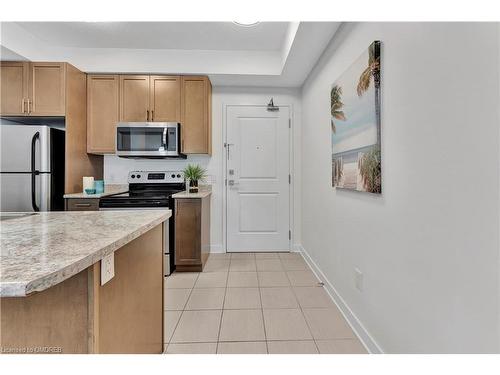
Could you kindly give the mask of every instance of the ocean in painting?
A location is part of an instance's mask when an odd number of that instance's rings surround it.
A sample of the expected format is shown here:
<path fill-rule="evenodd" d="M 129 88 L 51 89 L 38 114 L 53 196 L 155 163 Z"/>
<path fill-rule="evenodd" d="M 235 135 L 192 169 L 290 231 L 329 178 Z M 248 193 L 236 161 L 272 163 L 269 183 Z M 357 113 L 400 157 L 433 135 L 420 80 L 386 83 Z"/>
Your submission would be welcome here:
<path fill-rule="evenodd" d="M 381 193 L 381 164 L 379 107 L 380 99 L 380 42 L 374 42 L 335 82 L 331 88 L 331 114 L 332 170 L 332 183 L 335 187 L 375 193 Z"/>

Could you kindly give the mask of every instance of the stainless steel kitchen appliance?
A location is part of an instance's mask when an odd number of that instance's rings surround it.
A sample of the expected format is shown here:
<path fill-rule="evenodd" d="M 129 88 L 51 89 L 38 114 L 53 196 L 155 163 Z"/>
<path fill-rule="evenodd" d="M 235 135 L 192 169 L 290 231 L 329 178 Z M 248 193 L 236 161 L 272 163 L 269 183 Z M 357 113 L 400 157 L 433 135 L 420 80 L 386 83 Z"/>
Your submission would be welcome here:
<path fill-rule="evenodd" d="M 64 210 L 64 198 L 65 140 L 65 134 L 64 130 L 49 127 L 44 125 L 40 126 L 19 124 L 14 125 L 6 124 L 0 124 L 0 211 L 7 212 L 53 211 Z"/>
<path fill-rule="evenodd" d="M 169 220 L 168 227 L 164 229 L 165 240 L 168 244 L 164 257 L 164 268 L 165 276 L 168 276 L 175 269 L 174 257 L 175 235 L 175 223 L 174 200 L 171 195 L 184 190 L 185 186 L 183 172 L 179 171 L 133 171 L 128 174 L 129 191 L 125 193 L 119 193 L 101 198 L 99 204 L 100 210 L 137 210 L 168 209 L 172 210 L 172 215 Z"/>
<path fill-rule="evenodd" d="M 121 157 L 138 158 L 186 158 L 186 156 L 180 152 L 180 132 L 181 127 L 179 123 L 173 122 L 126 122 L 124 123 L 118 123 L 116 133 L 116 155 Z"/>

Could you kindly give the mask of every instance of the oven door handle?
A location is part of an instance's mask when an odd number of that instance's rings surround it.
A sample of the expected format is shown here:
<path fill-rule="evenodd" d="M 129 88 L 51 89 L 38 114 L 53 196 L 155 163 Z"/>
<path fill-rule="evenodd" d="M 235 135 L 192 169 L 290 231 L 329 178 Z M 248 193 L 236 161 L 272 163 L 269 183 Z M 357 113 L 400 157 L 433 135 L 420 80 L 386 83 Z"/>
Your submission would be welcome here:
<path fill-rule="evenodd" d="M 170 208 L 166 207 L 101 207 L 100 206 L 99 211 L 136 211 L 141 210 L 139 211 L 158 210 L 171 210 Z"/>

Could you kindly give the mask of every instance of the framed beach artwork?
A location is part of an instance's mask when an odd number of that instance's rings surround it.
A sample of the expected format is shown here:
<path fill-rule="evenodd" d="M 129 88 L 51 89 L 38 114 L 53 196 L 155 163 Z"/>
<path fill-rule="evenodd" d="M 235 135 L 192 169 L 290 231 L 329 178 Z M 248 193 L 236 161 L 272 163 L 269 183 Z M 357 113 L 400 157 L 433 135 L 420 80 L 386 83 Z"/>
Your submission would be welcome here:
<path fill-rule="evenodd" d="M 330 94 L 331 104 L 332 175 L 332 186 L 339 188 L 379 194 L 382 194 L 381 156 L 380 91 L 381 78 L 380 41 L 374 41 L 368 48 L 332 85 Z"/>

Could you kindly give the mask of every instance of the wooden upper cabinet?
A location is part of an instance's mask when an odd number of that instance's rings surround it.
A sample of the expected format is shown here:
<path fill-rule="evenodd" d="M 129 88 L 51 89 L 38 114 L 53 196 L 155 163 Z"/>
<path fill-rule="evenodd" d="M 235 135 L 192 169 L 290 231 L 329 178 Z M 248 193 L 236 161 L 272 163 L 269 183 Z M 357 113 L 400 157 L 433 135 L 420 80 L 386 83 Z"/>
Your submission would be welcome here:
<path fill-rule="evenodd" d="M 33 116 L 65 116 L 65 92 L 66 88 L 65 79 L 65 63 L 34 62 L 29 64 L 29 84 L 28 91 L 30 99 L 29 108 L 29 114 Z"/>
<path fill-rule="evenodd" d="M 118 75 L 89 75 L 87 77 L 87 152 L 101 154 L 115 152 L 115 148 L 116 126 L 119 121 L 119 103 L 120 99 L 119 92 L 119 84 L 120 80 Z"/>
<path fill-rule="evenodd" d="M 8 115 L 51 116 L 65 116 L 66 85 L 65 81 L 66 73 L 66 63 L 38 62 L 1 62 L 1 115 Z"/>
<path fill-rule="evenodd" d="M 211 154 L 211 85 L 207 76 L 166 76 L 134 75 L 88 75 L 88 136 L 87 149 L 89 153 L 114 153 L 116 122 L 181 122 L 181 151 L 188 154 Z"/>
<path fill-rule="evenodd" d="M 183 153 L 190 154 L 211 154 L 211 84 L 207 76 L 183 76 L 181 79 L 181 136 L 182 142 L 181 149 Z"/>
<path fill-rule="evenodd" d="M 120 122 L 141 122 L 150 121 L 149 96 L 150 92 L 150 77 L 147 75 L 120 75 Z"/>
<path fill-rule="evenodd" d="M 0 113 L 3 115 L 26 115 L 27 111 L 29 63 L 25 62 L 0 62 L 0 84 L 1 88 L 0 109 Z"/>
<path fill-rule="evenodd" d="M 181 81 L 179 76 L 150 76 L 150 105 L 151 115 L 150 120 L 160 122 L 180 122 L 181 120 L 180 110 L 181 94 Z"/>

